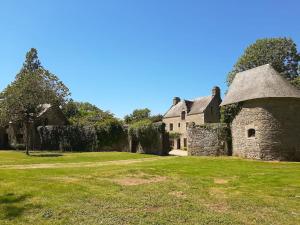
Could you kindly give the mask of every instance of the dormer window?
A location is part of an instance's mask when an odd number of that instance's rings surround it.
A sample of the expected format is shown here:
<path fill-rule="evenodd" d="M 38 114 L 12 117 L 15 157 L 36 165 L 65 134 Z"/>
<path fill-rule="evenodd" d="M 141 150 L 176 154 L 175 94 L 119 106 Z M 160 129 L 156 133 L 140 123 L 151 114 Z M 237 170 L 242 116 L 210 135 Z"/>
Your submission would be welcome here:
<path fill-rule="evenodd" d="M 184 112 L 183 110 L 181 113 L 181 120 L 185 120 L 186 114 L 185 110 Z"/>

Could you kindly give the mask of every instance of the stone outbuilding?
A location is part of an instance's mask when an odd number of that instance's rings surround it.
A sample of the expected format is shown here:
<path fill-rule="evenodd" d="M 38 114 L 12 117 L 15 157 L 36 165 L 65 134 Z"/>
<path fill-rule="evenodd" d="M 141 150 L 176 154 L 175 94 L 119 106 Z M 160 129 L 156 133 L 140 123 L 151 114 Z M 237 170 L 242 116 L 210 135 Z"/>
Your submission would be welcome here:
<path fill-rule="evenodd" d="M 239 103 L 241 109 L 234 119 L 231 125 L 232 139 L 232 152 L 234 156 L 257 159 L 268 160 L 277 160 L 300 161 L 300 92 L 268 64 L 267 64 L 237 74 L 230 87 L 227 94 L 222 102 L 221 106 L 229 105 L 235 103 Z"/>
<path fill-rule="evenodd" d="M 40 145 L 40 139 L 37 132 L 36 128 L 39 126 L 56 125 L 67 125 L 68 121 L 62 111 L 60 107 L 49 105 L 51 104 L 44 104 L 40 106 L 41 110 L 39 114 L 36 118 L 33 124 L 30 125 L 30 136 L 28 140 L 31 148 L 35 149 L 39 149 Z M 0 146 L 2 149 L 9 148 L 24 148 L 25 138 L 25 125 L 21 122 L 11 122 L 6 126 L 0 128 Z"/>

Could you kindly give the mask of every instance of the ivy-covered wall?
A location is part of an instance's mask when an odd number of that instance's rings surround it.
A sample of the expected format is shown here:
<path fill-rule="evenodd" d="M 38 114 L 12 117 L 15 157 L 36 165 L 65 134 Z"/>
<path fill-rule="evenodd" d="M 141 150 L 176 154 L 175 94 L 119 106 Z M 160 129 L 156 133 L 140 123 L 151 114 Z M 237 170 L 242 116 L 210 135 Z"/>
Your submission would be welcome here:
<path fill-rule="evenodd" d="M 169 137 L 167 132 L 165 132 L 165 124 L 161 122 L 157 123 L 153 123 L 150 121 L 146 120 L 144 121 L 140 121 L 136 123 L 131 125 L 128 132 L 129 138 L 129 146 L 130 152 L 134 152 L 150 154 L 164 155 L 168 155 L 170 150 Z"/>
<path fill-rule="evenodd" d="M 127 130 L 123 126 L 119 125 L 110 125 L 106 126 L 94 126 L 89 127 L 85 126 L 41 126 L 37 128 L 39 140 L 39 148 L 43 150 L 53 150 L 76 151 L 128 151 L 128 145 Z"/>
<path fill-rule="evenodd" d="M 38 138 L 37 143 L 39 143 L 37 147 L 42 150 L 52 150 L 75 151 L 124 151 L 151 154 L 164 155 L 168 155 L 170 149 L 168 133 L 165 130 L 165 123 L 153 123 L 147 120 L 148 121 L 140 121 L 131 125 L 128 127 L 117 124 L 110 124 L 99 126 L 41 126 L 37 128 Z"/>

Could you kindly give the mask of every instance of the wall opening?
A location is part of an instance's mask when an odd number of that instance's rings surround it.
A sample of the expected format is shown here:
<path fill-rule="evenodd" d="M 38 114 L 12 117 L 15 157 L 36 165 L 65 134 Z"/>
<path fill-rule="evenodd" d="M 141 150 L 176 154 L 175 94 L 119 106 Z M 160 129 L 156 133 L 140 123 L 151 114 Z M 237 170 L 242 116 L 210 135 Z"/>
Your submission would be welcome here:
<path fill-rule="evenodd" d="M 256 133 L 255 129 L 251 128 L 252 129 L 248 129 L 247 136 L 249 138 L 254 138 L 256 134 Z"/>

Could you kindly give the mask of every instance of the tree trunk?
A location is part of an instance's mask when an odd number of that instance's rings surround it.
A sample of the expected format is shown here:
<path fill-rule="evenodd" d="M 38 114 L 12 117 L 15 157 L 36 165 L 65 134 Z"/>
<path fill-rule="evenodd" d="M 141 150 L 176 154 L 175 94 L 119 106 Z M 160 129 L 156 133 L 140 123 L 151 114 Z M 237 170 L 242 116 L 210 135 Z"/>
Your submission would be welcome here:
<path fill-rule="evenodd" d="M 29 143 L 29 130 L 28 132 L 29 128 L 29 123 L 27 120 L 25 123 L 25 134 L 26 138 L 25 142 L 26 150 L 26 155 L 30 156 L 28 155 L 30 155 L 29 152 L 29 145 L 28 147 Z"/>

